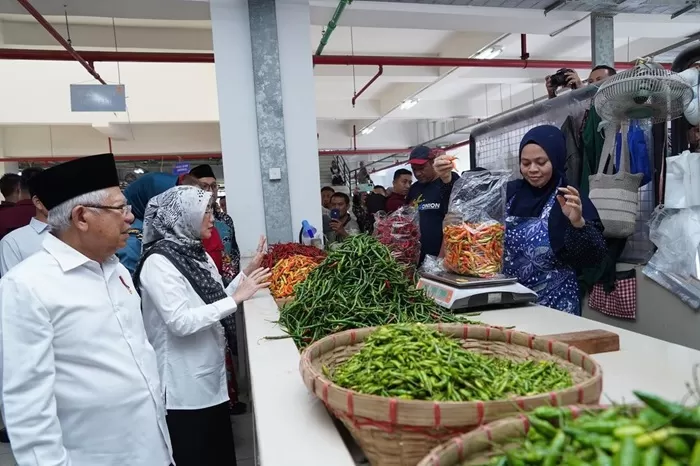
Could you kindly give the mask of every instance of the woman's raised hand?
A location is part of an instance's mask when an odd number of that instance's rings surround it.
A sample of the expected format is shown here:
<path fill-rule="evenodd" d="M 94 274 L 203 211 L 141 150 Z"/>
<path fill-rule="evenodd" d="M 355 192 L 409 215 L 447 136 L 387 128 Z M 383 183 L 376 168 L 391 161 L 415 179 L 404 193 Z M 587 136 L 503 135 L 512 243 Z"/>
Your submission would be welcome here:
<path fill-rule="evenodd" d="M 234 292 L 232 296 L 237 306 L 249 299 L 258 291 L 265 288 L 268 288 L 270 284 L 271 273 L 269 269 L 265 268 L 259 268 L 244 277 Z"/>
<path fill-rule="evenodd" d="M 572 186 L 558 188 L 557 200 L 564 214 L 575 228 L 582 228 L 585 224 L 582 214 L 582 204 L 579 192 Z"/>
<path fill-rule="evenodd" d="M 250 263 L 246 266 L 243 272 L 246 275 L 248 275 L 260 267 L 263 259 L 267 251 L 266 237 L 261 234 L 255 256 L 253 258 Z"/>

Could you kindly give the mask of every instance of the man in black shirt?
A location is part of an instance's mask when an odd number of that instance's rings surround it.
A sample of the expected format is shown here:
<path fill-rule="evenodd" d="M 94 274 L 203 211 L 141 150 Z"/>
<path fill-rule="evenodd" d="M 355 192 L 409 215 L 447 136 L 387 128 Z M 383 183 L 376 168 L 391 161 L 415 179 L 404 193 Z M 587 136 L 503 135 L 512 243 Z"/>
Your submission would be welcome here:
<path fill-rule="evenodd" d="M 411 186 L 406 198 L 407 204 L 414 206 L 419 210 L 419 216 L 421 235 L 421 263 L 427 255 L 439 255 L 442 244 L 443 235 L 442 231 L 444 218 L 448 208 L 450 194 L 454 183 L 460 177 L 453 171 L 453 159 L 439 149 L 432 149 L 425 146 L 417 146 L 411 153 L 409 162 L 417 182 Z"/>

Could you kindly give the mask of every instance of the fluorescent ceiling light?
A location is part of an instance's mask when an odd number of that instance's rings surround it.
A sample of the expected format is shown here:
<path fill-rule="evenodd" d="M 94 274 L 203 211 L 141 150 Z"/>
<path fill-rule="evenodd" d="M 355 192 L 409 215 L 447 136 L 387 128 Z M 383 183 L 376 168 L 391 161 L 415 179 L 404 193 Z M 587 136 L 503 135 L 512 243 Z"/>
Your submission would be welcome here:
<path fill-rule="evenodd" d="M 375 130 L 375 126 L 369 126 L 371 127 L 367 127 L 361 130 L 361 134 L 363 135 L 367 135 L 371 133 Z"/>
<path fill-rule="evenodd" d="M 140 168 L 137 168 L 132 171 L 136 174 L 143 174 L 144 172 L 144 170 Z"/>
<path fill-rule="evenodd" d="M 494 47 L 489 47 L 483 50 L 476 54 L 474 58 L 479 59 L 493 59 L 503 53 L 503 47 L 497 46 L 492 46 Z"/>
<path fill-rule="evenodd" d="M 419 101 L 418 99 L 409 99 L 407 100 L 406 100 L 401 103 L 399 108 L 402 110 L 407 110 L 415 106 Z"/>

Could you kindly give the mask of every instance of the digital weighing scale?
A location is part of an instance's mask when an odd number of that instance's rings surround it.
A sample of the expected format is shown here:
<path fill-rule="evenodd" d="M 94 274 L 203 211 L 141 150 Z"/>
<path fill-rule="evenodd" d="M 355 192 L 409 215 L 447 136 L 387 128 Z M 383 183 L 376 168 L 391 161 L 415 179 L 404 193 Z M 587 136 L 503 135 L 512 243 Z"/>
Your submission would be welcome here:
<path fill-rule="evenodd" d="M 536 301 L 537 297 L 536 293 L 518 283 L 515 278 L 479 278 L 463 276 L 446 272 L 422 273 L 417 285 L 418 289 L 424 289 L 427 295 L 434 299 L 439 304 L 456 312 L 473 310 L 475 308 L 494 306 L 522 305 Z"/>

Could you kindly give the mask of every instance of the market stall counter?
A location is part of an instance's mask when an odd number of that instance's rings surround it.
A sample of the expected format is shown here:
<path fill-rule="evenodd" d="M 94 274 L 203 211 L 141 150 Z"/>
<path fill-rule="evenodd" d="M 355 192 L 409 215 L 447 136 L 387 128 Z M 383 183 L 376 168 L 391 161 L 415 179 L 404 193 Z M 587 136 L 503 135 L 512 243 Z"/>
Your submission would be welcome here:
<path fill-rule="evenodd" d="M 244 328 L 256 440 L 255 453 L 260 466 L 319 465 L 343 466 L 355 464 L 339 432 L 322 403 L 308 392 L 299 373 L 299 352 L 291 339 L 268 339 L 285 335 L 275 323 L 278 317 L 278 306 L 269 294 L 261 292 L 257 297 L 246 303 L 244 311 Z M 700 351 L 695 350 L 540 306 L 534 306 L 487 311 L 474 318 L 486 323 L 501 326 L 513 326 L 520 331 L 541 335 L 599 329 L 612 331 L 619 335 L 620 350 L 592 355 L 603 369 L 603 402 L 634 401 L 633 390 L 641 389 L 672 400 L 681 400 L 687 393 L 686 382 L 692 381 L 694 364 L 700 364 Z"/>

